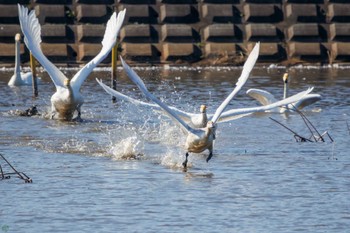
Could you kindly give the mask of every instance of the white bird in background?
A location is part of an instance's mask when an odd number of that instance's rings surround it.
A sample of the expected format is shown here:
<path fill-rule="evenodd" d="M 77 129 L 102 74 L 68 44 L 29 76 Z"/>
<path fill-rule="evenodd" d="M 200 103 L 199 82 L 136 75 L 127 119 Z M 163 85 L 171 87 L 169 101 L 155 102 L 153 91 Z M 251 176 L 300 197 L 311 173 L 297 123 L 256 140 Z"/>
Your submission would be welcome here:
<path fill-rule="evenodd" d="M 9 81 L 8 84 L 10 86 L 17 86 L 28 85 L 32 85 L 32 73 L 30 72 L 25 72 L 27 73 L 21 72 L 20 50 L 21 36 L 18 32 L 15 36 L 15 70 L 13 75 Z"/>
<path fill-rule="evenodd" d="M 288 105 L 273 109 L 275 111 L 279 111 L 277 112 L 283 113 L 287 111 L 293 111 L 293 109 L 297 109 L 300 110 L 307 106 L 312 104 L 322 99 L 321 95 L 317 94 L 308 94 L 298 101 L 295 102 Z M 276 100 L 275 97 L 270 93 L 264 90 L 258 89 L 248 89 L 247 94 L 258 101 L 263 105 L 267 105 L 277 101 Z M 284 85 L 284 90 L 283 99 L 287 98 L 289 89 L 288 88 L 288 84 L 289 74 L 285 73 L 283 77 Z"/>
<path fill-rule="evenodd" d="M 209 151 L 209 155 L 206 160 L 208 162 L 211 158 L 213 154 L 213 143 L 215 139 L 216 125 L 222 113 L 230 101 L 238 92 L 243 86 L 247 80 L 252 69 L 253 69 L 259 53 L 259 42 L 252 51 L 244 66 L 241 77 L 238 80 L 234 89 L 230 94 L 217 109 L 215 113 L 203 128 L 193 128 L 183 121 L 174 111 L 148 91 L 145 85 L 139 76 L 126 64 L 122 58 L 121 59 L 123 67 L 130 79 L 135 83 L 145 96 L 154 102 L 165 111 L 167 115 L 177 123 L 187 135 L 185 146 L 186 150 L 186 158 L 182 165 L 186 168 L 188 160 L 189 153 L 200 153 L 208 149 Z M 250 112 L 266 111 L 269 108 L 273 108 L 277 106 L 284 105 L 296 101 L 312 90 L 312 87 L 309 90 L 273 104 L 269 106 L 251 108 Z"/>
<path fill-rule="evenodd" d="M 35 15 L 35 11 L 31 11 L 28 15 L 28 9 L 18 4 L 19 18 L 22 31 L 25 37 L 24 40 L 25 44 L 37 60 L 48 73 L 56 87 L 56 93 L 51 97 L 52 111 L 52 118 L 56 117 L 56 113 L 58 113 L 57 118 L 61 120 L 71 120 L 76 110 L 78 113 L 78 119 L 80 119 L 81 113 L 81 107 L 83 103 L 83 98 L 80 92 L 81 86 L 88 76 L 99 63 L 103 61 L 110 52 L 116 42 L 117 36 L 122 25 L 125 15 L 125 9 L 118 14 L 118 17 L 115 12 L 114 12 L 107 23 L 100 53 L 87 64 L 77 73 L 76 73 L 72 79 L 67 78 L 56 66 L 49 61 L 43 53 L 40 46 L 41 40 L 41 27 Z"/>

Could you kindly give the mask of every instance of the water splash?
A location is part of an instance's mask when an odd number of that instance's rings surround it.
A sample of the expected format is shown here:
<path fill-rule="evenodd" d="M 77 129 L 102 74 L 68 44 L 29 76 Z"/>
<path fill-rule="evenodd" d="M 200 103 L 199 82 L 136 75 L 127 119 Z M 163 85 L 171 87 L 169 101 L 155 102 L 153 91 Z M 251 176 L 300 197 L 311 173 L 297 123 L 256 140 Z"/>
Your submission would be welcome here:
<path fill-rule="evenodd" d="M 144 146 L 143 140 L 139 137 L 139 136 L 135 135 L 133 136 L 124 138 L 116 143 L 109 149 L 108 154 L 111 154 L 113 159 L 120 160 L 128 160 L 139 159 L 143 156 Z"/>

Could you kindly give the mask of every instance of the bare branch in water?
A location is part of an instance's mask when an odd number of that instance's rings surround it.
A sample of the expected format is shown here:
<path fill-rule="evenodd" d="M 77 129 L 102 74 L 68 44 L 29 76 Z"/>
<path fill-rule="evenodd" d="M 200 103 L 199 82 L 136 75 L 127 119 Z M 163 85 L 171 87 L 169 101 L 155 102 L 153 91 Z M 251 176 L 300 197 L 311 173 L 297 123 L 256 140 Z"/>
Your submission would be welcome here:
<path fill-rule="evenodd" d="M 32 179 L 28 177 L 25 173 L 21 172 L 18 172 L 8 161 L 2 154 L 0 154 L 0 158 L 11 168 L 13 172 L 4 173 L 2 166 L 0 164 L 0 180 L 7 179 L 8 179 L 12 176 L 10 175 L 17 175 L 18 177 L 19 178 L 25 181 L 25 183 L 32 183 Z"/>
<path fill-rule="evenodd" d="M 270 117 L 269 118 L 280 125 L 294 134 L 295 135 L 293 135 L 296 140 L 296 142 L 312 142 L 311 140 L 301 136 L 302 135 L 297 134 L 297 133 L 286 126 L 278 121 Z"/>
<path fill-rule="evenodd" d="M 300 111 L 296 108 L 294 106 L 294 110 L 300 115 L 309 131 L 310 131 L 311 135 L 310 139 L 309 139 L 306 138 L 300 135 L 291 129 L 274 119 L 270 117 L 269 118 L 280 125 L 288 130 L 293 133 L 293 135 L 297 142 L 317 142 L 322 141 L 320 142 L 325 142 L 324 136 L 327 135 L 328 137 L 331 141 L 333 144 L 334 140 L 333 139 L 328 132 L 329 131 L 326 131 L 322 134 L 320 134 L 318 130 L 316 128 L 306 116 Z M 349 134 L 350 132 L 350 128 L 348 124 Z M 311 140 L 312 139 L 313 137 L 313 140 Z"/>

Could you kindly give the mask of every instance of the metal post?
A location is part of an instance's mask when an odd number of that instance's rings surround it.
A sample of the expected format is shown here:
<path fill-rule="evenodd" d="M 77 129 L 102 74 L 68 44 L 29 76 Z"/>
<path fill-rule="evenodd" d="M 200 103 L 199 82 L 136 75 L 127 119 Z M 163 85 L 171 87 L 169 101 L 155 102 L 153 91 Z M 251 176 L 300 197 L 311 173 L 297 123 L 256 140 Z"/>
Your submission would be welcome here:
<path fill-rule="evenodd" d="M 112 89 L 116 90 L 117 80 L 117 63 L 118 49 L 119 43 L 116 43 L 114 47 L 112 48 L 112 52 L 111 57 L 112 55 L 112 59 L 111 70 L 112 68 L 111 75 L 111 83 Z M 116 101 L 116 97 L 112 96 L 112 102 L 115 103 Z"/>
<path fill-rule="evenodd" d="M 33 95 L 34 97 L 38 97 L 38 88 L 37 84 L 36 69 L 36 61 L 33 55 L 32 54 L 31 52 L 30 54 L 30 63 L 32 74 L 32 79 Z"/>

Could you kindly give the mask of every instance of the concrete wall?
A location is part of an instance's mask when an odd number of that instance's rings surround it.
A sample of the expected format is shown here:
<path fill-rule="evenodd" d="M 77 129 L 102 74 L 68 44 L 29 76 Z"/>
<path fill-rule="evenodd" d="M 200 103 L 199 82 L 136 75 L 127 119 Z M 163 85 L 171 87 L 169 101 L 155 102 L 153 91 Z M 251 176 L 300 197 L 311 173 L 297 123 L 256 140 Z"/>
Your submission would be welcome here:
<path fill-rule="evenodd" d="M 5 65 L 14 63 L 14 35 L 20 31 L 17 8 L 17 3 L 23 4 L 35 10 L 42 27 L 42 48 L 45 55 L 53 62 L 64 65 L 77 65 L 86 63 L 99 52 L 106 23 L 113 11 L 127 9 L 126 18 L 120 34 L 121 53 L 126 59 L 141 63 L 173 63 L 181 64 L 185 63 L 210 64 L 242 64 L 248 53 L 257 41 L 261 41 L 261 51 L 258 63 L 278 63 L 287 64 L 310 63 L 326 64 L 331 63 L 350 63 L 350 1 L 344 0 L 17 0 L 0 0 L 0 62 Z M 23 46 L 21 51 L 23 63 L 29 61 L 29 51 Z M 110 56 L 104 63 L 110 62 Z"/>

